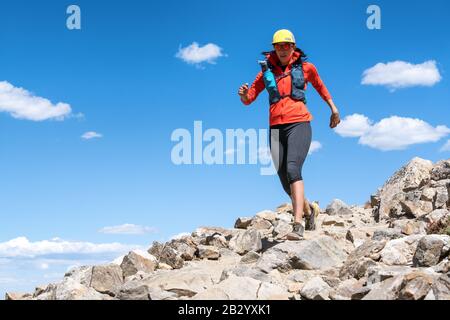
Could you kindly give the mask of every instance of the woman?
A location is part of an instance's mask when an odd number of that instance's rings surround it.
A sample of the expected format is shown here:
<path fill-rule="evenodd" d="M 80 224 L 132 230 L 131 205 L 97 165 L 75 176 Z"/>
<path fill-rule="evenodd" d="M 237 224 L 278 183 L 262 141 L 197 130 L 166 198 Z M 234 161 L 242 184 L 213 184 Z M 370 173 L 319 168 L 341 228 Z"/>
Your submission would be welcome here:
<path fill-rule="evenodd" d="M 304 203 L 305 203 L 303 178 L 301 173 L 303 164 L 308 154 L 312 138 L 312 132 L 310 122 L 313 118 L 307 108 L 305 92 L 307 83 L 311 83 L 319 94 L 327 103 L 331 109 L 330 127 L 335 128 L 340 122 L 339 112 L 313 64 L 305 61 L 307 57 L 300 49 L 296 48 L 296 42 L 293 34 L 288 30 L 283 29 L 276 32 L 273 37 L 273 43 L 274 51 L 265 53 L 266 57 L 265 63 L 262 63 L 263 71 L 258 74 L 250 89 L 246 83 L 240 87 L 238 93 L 244 105 L 249 105 L 256 100 L 257 96 L 266 88 L 269 92 L 270 112 L 270 147 L 272 158 L 282 185 L 286 193 L 291 197 L 294 214 L 294 232 L 301 240 L 305 228 L 302 223 Z M 313 213 L 310 218 L 315 218 Z"/>

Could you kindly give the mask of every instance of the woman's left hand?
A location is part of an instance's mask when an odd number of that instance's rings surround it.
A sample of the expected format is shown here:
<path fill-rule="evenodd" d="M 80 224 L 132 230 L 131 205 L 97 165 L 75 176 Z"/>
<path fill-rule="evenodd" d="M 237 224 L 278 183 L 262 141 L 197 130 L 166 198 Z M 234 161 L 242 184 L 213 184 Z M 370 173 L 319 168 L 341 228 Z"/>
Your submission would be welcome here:
<path fill-rule="evenodd" d="M 339 112 L 333 112 L 330 119 L 330 128 L 336 128 L 341 121 L 340 118 Z"/>

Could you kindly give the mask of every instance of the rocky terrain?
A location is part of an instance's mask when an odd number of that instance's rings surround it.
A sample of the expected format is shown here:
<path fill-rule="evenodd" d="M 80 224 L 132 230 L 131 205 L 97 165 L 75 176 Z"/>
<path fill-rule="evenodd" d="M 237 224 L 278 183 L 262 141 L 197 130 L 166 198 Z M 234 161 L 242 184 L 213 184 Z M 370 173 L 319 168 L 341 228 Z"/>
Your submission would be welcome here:
<path fill-rule="evenodd" d="M 269 299 L 312 300 L 368 300 L 373 299 L 450 300 L 450 226 L 450 159 L 435 163 L 416 157 L 397 172 L 373 195 L 364 207 L 347 205 L 336 199 L 318 216 L 316 231 L 305 231 L 305 240 L 297 241 L 287 238 L 292 229 L 292 207 L 287 203 L 275 209 L 261 212 L 252 217 L 238 217 L 233 229 L 214 227 L 200 227 L 189 235 L 163 243 L 154 242 L 147 252 L 131 252 L 119 261 L 107 265 L 79 267 L 68 272 L 61 282 L 36 288 L 34 292 L 29 294 L 7 293 L 6 300 L 32 299 L 37 300 L 98 299 L 116 300 L 229 299 L 265 300 Z"/>

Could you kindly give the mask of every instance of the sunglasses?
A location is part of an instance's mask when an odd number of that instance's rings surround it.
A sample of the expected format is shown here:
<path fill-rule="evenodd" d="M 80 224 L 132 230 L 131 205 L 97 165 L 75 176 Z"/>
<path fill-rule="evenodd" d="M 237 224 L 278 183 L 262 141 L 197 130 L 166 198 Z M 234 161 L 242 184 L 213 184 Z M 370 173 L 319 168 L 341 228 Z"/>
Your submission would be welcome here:
<path fill-rule="evenodd" d="M 277 50 L 289 50 L 292 46 L 292 44 L 290 43 L 276 43 L 278 44 L 274 44 L 274 48 Z"/>

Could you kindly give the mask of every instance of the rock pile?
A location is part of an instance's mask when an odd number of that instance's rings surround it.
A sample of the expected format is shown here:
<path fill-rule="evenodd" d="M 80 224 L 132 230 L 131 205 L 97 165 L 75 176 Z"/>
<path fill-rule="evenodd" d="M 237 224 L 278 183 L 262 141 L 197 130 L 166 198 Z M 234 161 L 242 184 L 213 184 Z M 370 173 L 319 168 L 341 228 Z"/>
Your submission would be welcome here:
<path fill-rule="evenodd" d="M 163 243 L 153 243 L 147 253 L 131 252 L 123 258 L 121 262 L 98 266 L 87 266 L 74 269 L 67 273 L 61 282 L 40 287 L 30 294 L 7 293 L 6 300 L 44 300 L 101 299 L 113 300 L 224 299 L 268 300 L 272 299 L 311 300 L 367 300 L 371 299 L 450 300 L 450 227 L 450 160 L 434 163 L 416 157 L 392 176 L 370 199 L 370 206 L 349 206 L 340 200 L 334 200 L 317 218 L 317 230 L 305 232 L 305 241 L 292 241 L 285 238 L 292 230 L 292 206 L 286 203 L 271 211 L 262 211 L 251 217 L 238 217 L 233 229 L 214 227 L 200 227 L 189 235 Z"/>

